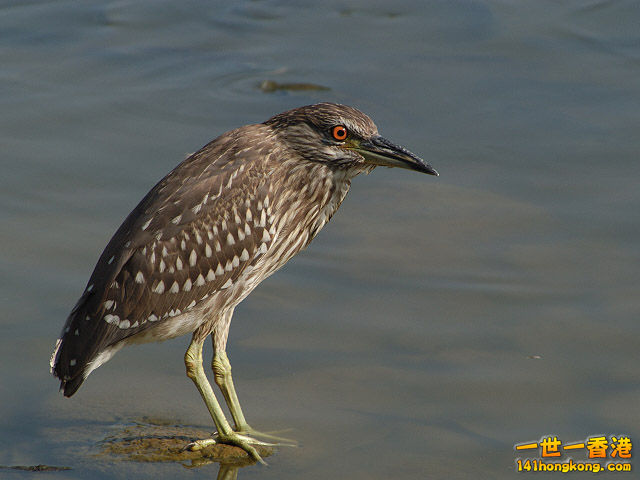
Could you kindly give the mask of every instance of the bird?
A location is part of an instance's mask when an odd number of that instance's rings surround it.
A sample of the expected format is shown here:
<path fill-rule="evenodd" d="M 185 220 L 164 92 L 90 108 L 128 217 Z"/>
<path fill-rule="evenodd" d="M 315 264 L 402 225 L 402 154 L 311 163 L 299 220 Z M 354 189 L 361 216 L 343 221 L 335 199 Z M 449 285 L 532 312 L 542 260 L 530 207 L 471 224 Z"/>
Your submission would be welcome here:
<path fill-rule="evenodd" d="M 121 224 L 101 254 L 82 294 L 68 316 L 50 360 L 50 372 L 59 379 L 64 396 L 71 397 L 92 372 L 126 345 L 162 341 L 192 333 L 192 338 L 184 358 L 187 373 L 203 399 L 217 430 L 213 441 L 237 446 L 262 463 L 255 445 L 266 444 L 245 419 L 234 385 L 226 347 L 233 310 L 259 284 L 309 244 L 340 206 L 350 188 L 352 179 L 379 166 L 401 168 L 438 176 L 436 170 L 420 157 L 380 136 L 374 121 L 356 108 L 334 103 L 319 103 L 282 112 L 259 124 L 251 124 L 226 132 L 186 158 L 152 188 Z M 213 343 L 212 375 L 233 418 L 234 428 L 228 421 L 203 368 L 202 345 L 210 335 Z"/>

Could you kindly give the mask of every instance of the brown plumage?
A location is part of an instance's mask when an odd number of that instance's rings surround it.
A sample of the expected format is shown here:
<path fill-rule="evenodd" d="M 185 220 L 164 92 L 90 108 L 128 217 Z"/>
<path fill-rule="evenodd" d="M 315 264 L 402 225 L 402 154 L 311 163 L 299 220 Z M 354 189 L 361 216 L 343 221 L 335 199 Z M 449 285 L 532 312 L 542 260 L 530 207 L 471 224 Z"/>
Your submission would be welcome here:
<path fill-rule="evenodd" d="M 353 177 L 378 165 L 403 167 L 436 175 L 434 170 L 418 157 L 378 136 L 376 127 L 366 115 L 351 107 L 326 103 L 295 109 L 275 116 L 263 124 L 249 125 L 223 134 L 186 159 L 156 185 L 130 214 L 105 248 L 81 297 L 69 316 L 51 361 L 52 373 L 59 378 L 66 397 L 73 395 L 90 372 L 108 359 L 125 344 L 162 340 L 194 332 L 194 343 L 213 333 L 215 352 L 224 353 L 233 308 L 261 282 L 307 245 L 338 208 L 349 188 Z M 338 140 L 334 128 L 345 128 L 346 140 Z"/>

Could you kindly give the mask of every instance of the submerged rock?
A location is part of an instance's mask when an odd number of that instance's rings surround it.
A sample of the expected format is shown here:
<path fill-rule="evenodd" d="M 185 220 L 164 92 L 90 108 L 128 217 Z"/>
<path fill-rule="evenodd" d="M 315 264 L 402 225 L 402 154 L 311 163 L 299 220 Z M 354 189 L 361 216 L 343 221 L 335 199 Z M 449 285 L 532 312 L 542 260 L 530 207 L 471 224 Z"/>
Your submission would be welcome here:
<path fill-rule="evenodd" d="M 279 90 L 288 91 L 327 91 L 331 88 L 315 84 L 309 83 L 279 83 L 272 80 L 264 80 L 259 87 L 263 92 L 267 93 L 271 93 Z"/>

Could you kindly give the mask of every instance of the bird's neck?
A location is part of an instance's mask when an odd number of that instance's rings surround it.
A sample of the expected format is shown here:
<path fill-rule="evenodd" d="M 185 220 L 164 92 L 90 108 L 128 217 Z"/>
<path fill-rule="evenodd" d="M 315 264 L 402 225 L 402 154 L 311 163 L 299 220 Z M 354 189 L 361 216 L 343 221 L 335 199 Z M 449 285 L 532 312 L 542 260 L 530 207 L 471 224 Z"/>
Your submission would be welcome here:
<path fill-rule="evenodd" d="M 289 245 L 283 245 L 283 260 L 285 261 L 307 245 L 330 219 L 339 207 L 350 187 L 350 181 L 358 172 L 342 169 L 331 168 L 321 163 L 317 163 L 302 165 L 298 163 L 289 166 L 273 178 L 285 179 L 276 186 L 272 185 L 275 189 L 273 197 L 276 204 L 272 210 L 279 213 L 276 223 L 277 237 Z"/>

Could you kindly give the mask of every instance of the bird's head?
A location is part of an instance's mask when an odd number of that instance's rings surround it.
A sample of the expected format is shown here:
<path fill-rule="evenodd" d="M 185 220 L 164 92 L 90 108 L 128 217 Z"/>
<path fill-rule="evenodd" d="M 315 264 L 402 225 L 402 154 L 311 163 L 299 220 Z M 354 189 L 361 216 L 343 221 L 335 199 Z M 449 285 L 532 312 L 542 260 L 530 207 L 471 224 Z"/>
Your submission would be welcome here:
<path fill-rule="evenodd" d="M 413 170 L 433 175 L 438 175 L 435 169 L 423 160 L 403 147 L 397 145 L 380 136 L 376 126 L 368 116 L 356 109 L 348 106 L 331 103 L 321 103 L 294 109 L 274 116 L 265 123 L 273 128 L 279 140 L 283 142 L 307 160 L 324 163 L 339 168 L 351 168 L 361 171 L 369 171 L 376 166 L 397 167 Z"/>

